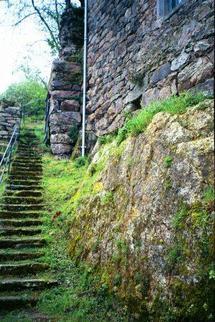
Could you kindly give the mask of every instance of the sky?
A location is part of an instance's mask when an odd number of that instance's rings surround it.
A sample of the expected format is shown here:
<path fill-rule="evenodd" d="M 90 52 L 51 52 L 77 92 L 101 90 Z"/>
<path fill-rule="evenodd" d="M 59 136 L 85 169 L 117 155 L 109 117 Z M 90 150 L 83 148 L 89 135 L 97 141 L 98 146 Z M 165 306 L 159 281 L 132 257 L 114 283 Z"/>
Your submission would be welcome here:
<path fill-rule="evenodd" d="M 26 20 L 16 27 L 13 26 L 13 18 L 8 8 L 7 8 L 4 0 L 0 0 L 0 76 L 0 94 L 12 83 L 21 81 L 25 78 L 23 73 L 18 71 L 18 67 L 27 62 L 34 69 L 39 69 L 41 72 L 41 76 L 47 81 L 49 77 L 52 63 L 53 57 L 47 44 L 44 40 L 45 38 L 43 33 L 37 25 L 35 20 L 31 17 Z"/>

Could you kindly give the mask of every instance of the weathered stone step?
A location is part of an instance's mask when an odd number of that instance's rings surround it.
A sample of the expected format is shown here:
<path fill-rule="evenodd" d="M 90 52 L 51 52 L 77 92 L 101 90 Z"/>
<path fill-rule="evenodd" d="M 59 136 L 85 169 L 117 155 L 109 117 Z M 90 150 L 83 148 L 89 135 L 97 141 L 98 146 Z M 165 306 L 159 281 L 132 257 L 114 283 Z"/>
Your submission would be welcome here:
<path fill-rule="evenodd" d="M 26 249 L 15 250 L 13 249 L 9 249 L 5 248 L 7 249 L 0 250 L 0 262 L 5 261 L 13 261 L 20 260 L 18 261 L 24 260 L 37 259 L 42 257 L 43 255 L 44 257 L 44 252 L 36 250 L 35 248 L 33 249 L 30 248 Z"/>
<path fill-rule="evenodd" d="M 34 212 L 24 211 L 2 211 L 1 209 L 0 214 L 0 219 L 21 219 L 26 218 L 37 219 L 42 217 L 43 212 L 41 211 Z"/>
<path fill-rule="evenodd" d="M 26 160 L 21 160 L 23 159 L 19 160 L 15 159 L 14 160 L 12 164 L 14 167 L 14 165 L 17 166 L 22 166 L 26 167 L 30 166 L 41 167 L 42 165 L 42 160 L 40 160 L 36 162 L 37 161 L 30 163 L 31 162 L 26 162 Z"/>
<path fill-rule="evenodd" d="M 0 208 L 3 210 L 12 211 L 32 211 L 30 212 L 35 211 L 39 211 L 44 209 L 44 204 L 30 205 L 26 205 L 22 204 L 24 205 L 12 204 L 0 204 Z"/>
<path fill-rule="evenodd" d="M 41 157 L 37 156 L 39 157 L 34 156 L 34 157 L 23 155 L 21 155 L 17 154 L 15 159 L 16 161 L 20 161 L 21 160 L 25 162 L 28 161 L 32 162 L 34 161 L 38 162 L 41 161 Z"/>
<path fill-rule="evenodd" d="M 0 222 L 0 236 L 33 236 L 41 234 L 42 230 L 42 228 L 40 227 L 16 227 L 6 226 L 2 226 L 1 221 Z"/>
<path fill-rule="evenodd" d="M 2 312 L 4 309 L 5 311 L 14 309 L 18 309 L 23 307 L 27 308 L 27 307 L 36 305 L 36 304 L 38 300 L 37 296 L 33 295 L 35 294 L 29 295 L 24 294 L 24 295 L 17 294 L 15 295 L 0 295 L 0 308 L 2 308 Z"/>
<path fill-rule="evenodd" d="M 0 217 L 0 228 L 1 226 L 3 227 L 7 226 L 14 227 L 27 227 L 38 226 L 42 225 L 43 221 L 39 219 L 30 219 L 30 218 L 19 220 L 21 219 L 1 219 Z"/>
<path fill-rule="evenodd" d="M 18 180 L 26 181 L 28 182 L 29 180 L 30 182 L 33 181 L 39 182 L 42 178 L 41 174 L 38 174 L 40 175 L 34 173 L 33 175 L 29 175 L 27 172 L 25 175 L 21 174 L 10 174 L 8 177 L 9 180 L 13 182 L 14 181 L 20 181 Z"/>
<path fill-rule="evenodd" d="M 43 169 L 41 168 L 43 167 L 34 167 L 32 166 L 28 167 L 23 165 L 22 167 L 18 166 L 12 166 L 11 173 L 11 174 L 18 173 L 16 174 L 21 173 L 19 174 L 27 173 L 31 174 L 32 172 L 32 174 L 36 173 L 38 174 L 42 174 Z"/>
<path fill-rule="evenodd" d="M 46 240 L 44 238 L 40 237 L 33 237 L 17 238 L 13 237 L 9 238 L 1 237 L 0 240 L 0 249 L 10 248 L 10 247 L 18 249 L 21 248 L 27 248 L 42 247 L 46 244 Z"/>
<path fill-rule="evenodd" d="M 6 190 L 17 191 L 35 191 L 42 190 L 42 187 L 38 185 L 29 185 L 23 184 L 21 185 L 18 183 L 19 184 L 9 183 L 6 186 Z"/>
<path fill-rule="evenodd" d="M 0 280 L 0 291 L 6 291 L 4 290 L 11 291 L 32 290 L 41 290 L 57 285 L 57 282 L 53 280 L 44 279 L 40 278 L 12 278 L 8 279 L 4 279 Z"/>
<path fill-rule="evenodd" d="M 42 204 L 43 200 L 41 197 L 34 197 L 12 196 L 6 196 L 2 198 L 4 199 L 0 199 L 0 202 L 3 203 L 3 202 L 8 204 L 16 204 L 20 205 L 24 204 L 30 204 L 34 205 L 38 204 Z"/>
<path fill-rule="evenodd" d="M 27 166 L 33 165 L 36 166 L 40 166 L 42 164 L 42 160 L 40 159 L 36 160 L 30 159 L 16 158 L 15 160 L 14 158 L 14 163 L 16 164 L 20 163 L 18 164 L 25 164 Z"/>
<path fill-rule="evenodd" d="M 24 191 L 26 190 L 20 191 L 15 191 L 15 192 L 12 190 L 7 189 L 5 190 L 5 194 L 6 196 L 21 197 L 42 197 L 42 195 L 41 191 Z"/>
<path fill-rule="evenodd" d="M 23 168 L 24 169 L 19 170 L 21 169 L 13 169 L 10 171 L 10 175 L 13 176 L 17 176 L 21 177 L 19 176 L 30 178 L 40 177 L 41 178 L 42 171 L 40 170 L 25 169 Z"/>
<path fill-rule="evenodd" d="M 11 182 L 7 183 L 11 186 L 31 186 L 38 187 L 40 184 L 40 182 L 38 181 L 26 179 L 21 180 L 21 179 L 19 180 L 13 180 L 13 182 Z"/>
<path fill-rule="evenodd" d="M 35 274 L 39 272 L 42 272 L 48 269 L 49 267 L 49 265 L 44 263 L 34 262 L 12 262 L 10 263 L 0 263 L 0 275 L 5 275 L 9 276 L 18 274 L 20 276 L 24 276 L 30 274 Z"/>

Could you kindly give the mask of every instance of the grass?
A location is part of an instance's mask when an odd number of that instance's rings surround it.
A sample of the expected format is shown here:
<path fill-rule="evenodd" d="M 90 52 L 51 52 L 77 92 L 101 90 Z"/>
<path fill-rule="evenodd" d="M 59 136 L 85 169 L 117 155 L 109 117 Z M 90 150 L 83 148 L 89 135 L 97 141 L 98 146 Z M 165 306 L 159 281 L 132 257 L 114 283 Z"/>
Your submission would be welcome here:
<path fill-rule="evenodd" d="M 129 136 L 136 136 L 141 133 L 144 132 L 147 127 L 151 122 L 153 118 L 157 113 L 161 112 L 165 112 L 173 115 L 176 114 L 181 114 L 186 112 L 189 107 L 196 105 L 206 99 L 206 96 L 200 93 L 194 95 L 190 93 L 185 93 L 179 96 L 173 96 L 169 98 L 162 101 L 153 102 L 143 109 L 135 116 L 126 122 L 124 126 L 118 131 L 117 140 L 119 144 Z"/>
<path fill-rule="evenodd" d="M 43 260 L 49 264 L 55 277 L 60 283 L 60 285 L 42 293 L 38 306 L 39 311 L 59 321 L 72 321 L 76 322 L 89 321 L 100 321 L 127 322 L 127 308 L 116 298 L 108 293 L 106 289 L 98 286 L 97 275 L 90 268 L 85 265 L 77 264 L 68 256 L 68 247 L 71 237 L 74 239 L 76 236 L 70 236 L 69 229 L 73 215 L 73 208 L 76 202 L 80 202 L 87 195 L 94 192 L 92 190 L 93 184 L 102 166 L 97 164 L 96 169 L 93 175 L 87 170 L 88 166 L 88 160 L 84 159 L 73 160 L 57 160 L 47 153 L 43 158 L 44 177 L 43 183 L 48 211 L 45 214 L 45 221 L 44 232 L 49 240 L 49 244 L 46 250 L 46 254 Z M 108 192 L 105 196 L 105 202 L 108 202 L 112 196 Z"/>

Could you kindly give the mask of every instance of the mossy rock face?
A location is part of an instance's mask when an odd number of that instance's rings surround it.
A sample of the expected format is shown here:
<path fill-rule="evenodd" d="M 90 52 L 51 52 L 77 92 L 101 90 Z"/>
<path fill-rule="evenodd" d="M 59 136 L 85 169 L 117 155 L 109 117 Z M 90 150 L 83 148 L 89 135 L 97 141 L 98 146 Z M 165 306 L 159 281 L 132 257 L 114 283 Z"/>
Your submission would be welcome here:
<path fill-rule="evenodd" d="M 101 169 L 91 179 L 88 189 L 92 194 L 85 195 L 82 203 L 77 203 L 73 210 L 75 214 L 71 228 L 71 255 L 78 261 L 83 260 L 95 267 L 97 272 L 101 272 L 101 284 L 105 285 L 125 300 L 134 312 L 138 312 L 141 321 L 141 314 L 149 314 L 157 321 L 212 321 L 213 317 L 211 309 L 212 303 L 209 287 L 210 281 L 213 277 L 211 264 L 212 258 L 212 205 L 211 198 L 204 199 L 213 182 L 213 122 L 212 101 L 208 100 L 180 115 L 171 115 L 167 113 L 161 112 L 156 115 L 144 133 L 129 138 L 119 146 L 115 142 L 109 143 L 94 156 L 91 166 L 105 160 Z M 74 197 L 77 202 L 80 195 L 79 190 Z M 97 192 L 92 189 L 97 186 L 101 187 Z"/>

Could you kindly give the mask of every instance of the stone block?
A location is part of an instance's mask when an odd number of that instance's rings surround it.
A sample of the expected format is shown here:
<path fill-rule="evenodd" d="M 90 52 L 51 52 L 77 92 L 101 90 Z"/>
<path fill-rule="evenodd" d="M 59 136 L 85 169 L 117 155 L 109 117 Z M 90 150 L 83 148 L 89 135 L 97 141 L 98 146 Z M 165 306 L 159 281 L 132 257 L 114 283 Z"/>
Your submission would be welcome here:
<path fill-rule="evenodd" d="M 73 99 L 74 100 L 66 100 L 61 103 L 61 110 L 64 111 L 71 111 L 76 112 L 80 111 L 80 107 L 81 107 L 79 102 L 78 101 Z"/>
<path fill-rule="evenodd" d="M 71 142 L 71 140 L 68 134 L 66 133 L 62 134 L 64 133 L 60 133 L 56 134 L 52 134 L 50 137 L 50 143 L 53 144 L 70 144 Z"/>
<path fill-rule="evenodd" d="M 171 71 L 175 71 L 178 70 L 187 62 L 190 55 L 188 53 L 184 52 L 182 52 L 179 56 L 172 61 L 171 66 Z"/>
<path fill-rule="evenodd" d="M 58 155 L 62 156 L 64 155 L 68 155 L 70 154 L 72 150 L 72 146 L 68 144 L 59 143 L 57 144 L 51 144 L 51 148 L 52 152 L 54 155 Z"/>
<path fill-rule="evenodd" d="M 152 84 L 155 84 L 164 79 L 171 73 L 170 65 L 169 61 L 168 63 L 166 63 L 161 66 L 152 74 L 151 81 Z"/>

